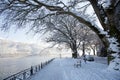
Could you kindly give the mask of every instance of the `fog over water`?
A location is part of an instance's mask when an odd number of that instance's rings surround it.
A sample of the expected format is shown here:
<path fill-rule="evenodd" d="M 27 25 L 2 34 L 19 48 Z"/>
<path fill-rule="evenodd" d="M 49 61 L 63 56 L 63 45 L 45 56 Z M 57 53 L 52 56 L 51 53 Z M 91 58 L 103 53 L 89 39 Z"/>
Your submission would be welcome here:
<path fill-rule="evenodd" d="M 31 66 L 40 64 L 40 63 L 48 60 L 52 58 L 53 57 L 48 56 L 50 57 L 47 57 L 43 56 L 45 57 L 37 56 L 27 56 L 29 57 L 15 58 L 0 58 L 0 80 L 1 80 L 11 75 L 21 71 L 25 69 L 32 67 Z"/>
<path fill-rule="evenodd" d="M 0 80 L 1 80 L 11 75 L 19 72 L 26 69 L 31 67 L 32 66 L 40 64 L 40 63 L 48 60 L 54 57 L 58 57 L 60 56 L 64 57 L 68 56 L 71 57 L 71 51 L 65 50 L 65 47 L 62 46 L 62 47 L 58 49 L 59 48 L 53 47 L 52 48 L 46 47 L 49 45 L 41 43 L 41 45 L 33 44 L 24 43 L 20 42 L 16 42 L 4 39 L 0 39 Z M 64 55 L 59 55 L 62 54 Z"/>

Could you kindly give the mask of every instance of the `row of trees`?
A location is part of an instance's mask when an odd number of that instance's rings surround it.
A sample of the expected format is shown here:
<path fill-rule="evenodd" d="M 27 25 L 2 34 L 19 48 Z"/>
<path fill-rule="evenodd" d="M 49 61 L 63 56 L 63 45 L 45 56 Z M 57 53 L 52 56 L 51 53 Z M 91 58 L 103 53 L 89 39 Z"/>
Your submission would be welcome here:
<path fill-rule="evenodd" d="M 83 52 L 83 56 L 85 53 L 85 49 L 89 50 L 92 49 L 94 53 L 95 56 L 95 51 L 97 46 L 99 43 L 97 35 L 89 28 L 85 25 L 79 22 L 78 20 L 71 16 L 67 15 L 62 15 L 60 16 L 55 16 L 49 19 L 49 20 L 46 26 L 45 27 L 45 31 L 46 31 L 51 35 L 47 37 L 49 38 L 46 38 L 46 41 L 49 42 L 54 42 L 54 46 L 56 44 L 64 44 L 71 49 L 73 53 L 73 57 L 76 58 L 77 56 L 78 50 L 82 50 Z M 52 19 L 55 18 L 57 19 Z"/>
<path fill-rule="evenodd" d="M 46 24 L 49 19 L 49 17 L 58 15 L 64 15 L 66 14 L 71 16 L 75 18 L 81 23 L 87 26 L 96 33 L 101 40 L 104 45 L 104 54 L 110 55 L 108 57 L 108 60 L 112 59 L 110 57 L 111 54 L 115 53 L 117 55 L 113 57 L 120 59 L 119 58 L 120 54 L 119 44 L 120 42 L 120 32 L 119 28 L 120 28 L 119 22 L 120 24 L 119 18 L 120 20 L 119 11 L 120 2 L 119 0 L 113 1 L 115 0 L 106 0 L 103 2 L 104 0 L 71 0 L 67 2 L 66 0 L 66 2 L 62 0 L 0 0 L 0 11 L 2 14 L 2 15 L 6 16 L 6 22 L 3 26 L 2 29 L 8 29 L 11 23 L 13 23 L 18 24 L 18 28 L 21 27 L 25 26 L 26 23 L 30 22 L 31 24 L 31 30 L 35 31 L 37 33 L 41 33 L 39 32 L 43 29 L 45 29 L 44 24 Z M 92 17 L 84 15 L 81 13 L 86 13 L 86 11 L 89 6 L 92 6 L 97 17 L 102 26 L 103 29 L 99 29 L 92 19 L 90 18 Z M 115 48 L 112 48 L 111 45 L 114 45 Z M 73 45 L 75 45 L 76 44 L 72 44 L 71 49 Z M 56 19 L 55 17 L 54 20 Z"/>

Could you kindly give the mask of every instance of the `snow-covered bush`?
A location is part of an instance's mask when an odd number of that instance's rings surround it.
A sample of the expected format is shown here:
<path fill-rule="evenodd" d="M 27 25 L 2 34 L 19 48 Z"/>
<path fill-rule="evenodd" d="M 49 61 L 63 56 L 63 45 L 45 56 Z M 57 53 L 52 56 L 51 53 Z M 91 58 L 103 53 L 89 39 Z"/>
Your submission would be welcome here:
<path fill-rule="evenodd" d="M 112 60 L 108 68 L 108 70 L 114 70 L 112 69 L 119 71 L 120 71 L 120 58 L 114 58 L 116 59 Z"/>

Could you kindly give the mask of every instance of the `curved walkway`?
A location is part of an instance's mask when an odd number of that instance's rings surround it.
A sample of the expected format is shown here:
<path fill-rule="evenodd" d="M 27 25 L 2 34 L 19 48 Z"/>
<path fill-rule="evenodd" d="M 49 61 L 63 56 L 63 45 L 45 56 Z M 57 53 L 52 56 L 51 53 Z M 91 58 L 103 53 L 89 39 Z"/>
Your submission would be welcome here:
<path fill-rule="evenodd" d="M 56 59 L 47 66 L 42 69 L 42 70 L 32 77 L 31 78 L 30 80 L 120 80 L 120 73 L 118 72 L 112 71 L 108 71 L 107 69 L 107 65 L 99 63 L 92 62 L 88 62 L 86 63 L 82 62 L 82 66 L 77 68 L 73 65 L 76 63 L 76 59 L 72 59 L 68 58 L 69 59 Z"/>

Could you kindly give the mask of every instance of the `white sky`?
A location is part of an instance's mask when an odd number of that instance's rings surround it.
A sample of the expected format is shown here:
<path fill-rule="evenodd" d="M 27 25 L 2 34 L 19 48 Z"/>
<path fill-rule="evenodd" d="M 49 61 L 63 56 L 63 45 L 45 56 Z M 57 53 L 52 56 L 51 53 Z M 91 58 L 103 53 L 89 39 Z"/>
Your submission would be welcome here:
<path fill-rule="evenodd" d="M 19 30 L 15 32 L 16 31 L 12 30 L 6 32 L 0 31 L 0 38 L 6 39 L 19 42 L 32 43 L 37 43 L 41 40 L 36 37 L 38 36 L 29 35 L 31 34 L 26 34 L 25 30 Z"/>

